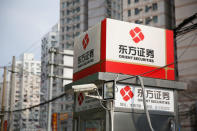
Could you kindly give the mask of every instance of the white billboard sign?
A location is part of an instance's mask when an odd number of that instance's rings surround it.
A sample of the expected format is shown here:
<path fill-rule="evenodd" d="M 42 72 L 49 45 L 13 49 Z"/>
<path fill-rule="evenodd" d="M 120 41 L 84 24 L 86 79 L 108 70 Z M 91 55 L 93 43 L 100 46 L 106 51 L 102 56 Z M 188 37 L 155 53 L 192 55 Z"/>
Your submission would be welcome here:
<path fill-rule="evenodd" d="M 174 61 L 173 33 L 174 31 L 137 24 L 115 20 L 107 18 L 97 25 L 93 27 L 86 32 L 81 35 L 75 40 L 74 49 L 74 68 L 73 81 L 77 80 L 94 73 L 99 72 L 107 72 L 120 73 L 130 75 L 139 75 L 154 69 L 168 65 L 165 69 L 163 68 L 154 72 L 147 74 L 146 73 L 146 77 L 158 78 L 163 79 L 174 80 L 174 65 L 172 64 Z"/>
<path fill-rule="evenodd" d="M 143 100 L 142 88 L 139 86 L 135 86 L 119 84 L 118 83 L 117 88 L 115 94 L 115 107 L 123 108 L 134 109 L 142 110 L 144 109 Z M 147 87 L 146 86 L 145 91 L 146 101 L 148 110 L 163 111 L 170 112 L 174 112 L 174 97 L 173 90 L 167 89 L 163 89 Z"/>
<path fill-rule="evenodd" d="M 119 20 L 107 19 L 107 30 L 106 37 L 107 35 L 106 42 L 106 58 L 107 60 L 120 62 L 127 63 L 139 64 L 143 65 L 158 66 L 162 66 L 166 65 L 166 45 L 165 30 L 163 29 L 147 26 L 132 23 L 117 21 Z"/>
<path fill-rule="evenodd" d="M 89 67 L 89 66 L 99 62 L 100 60 L 100 45 L 101 25 L 100 23 L 90 29 L 86 32 L 83 33 L 79 38 L 75 40 L 74 49 L 74 73 L 86 68 Z"/>

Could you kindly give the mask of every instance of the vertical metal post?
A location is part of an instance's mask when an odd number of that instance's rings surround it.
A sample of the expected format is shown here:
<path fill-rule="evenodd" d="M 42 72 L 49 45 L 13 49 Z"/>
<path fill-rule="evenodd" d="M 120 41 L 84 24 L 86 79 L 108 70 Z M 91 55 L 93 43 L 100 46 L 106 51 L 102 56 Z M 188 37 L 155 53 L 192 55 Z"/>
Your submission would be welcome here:
<path fill-rule="evenodd" d="M 8 126 L 8 131 L 12 131 L 12 118 L 13 120 L 12 112 L 14 105 L 14 101 L 15 87 L 15 73 L 14 75 L 15 71 L 15 56 L 13 56 L 12 63 L 11 77 L 10 80 L 10 88 L 9 99 L 10 97 L 9 104 L 9 111 L 10 111 L 8 119 L 9 119 L 8 122 L 9 123 Z"/>
<path fill-rule="evenodd" d="M 111 131 L 114 131 L 114 104 L 113 99 L 110 103 L 111 105 L 110 109 L 111 117 Z"/>
<path fill-rule="evenodd" d="M 54 65 L 53 67 L 54 61 L 54 48 L 51 48 L 50 51 L 51 55 L 50 68 L 50 76 L 49 74 L 50 80 L 49 82 L 50 86 L 49 84 L 48 95 L 48 100 L 51 100 L 52 98 L 52 94 L 53 80 L 53 71 Z M 51 109 L 52 111 L 51 106 L 52 108 L 51 104 L 53 103 L 49 102 L 48 105 L 48 120 L 47 127 L 47 131 L 51 131 Z"/>
<path fill-rule="evenodd" d="M 7 71 L 6 73 L 6 67 L 4 67 L 4 77 L 3 84 L 2 97 L 2 102 L 1 109 L 3 116 L 2 114 L 1 121 L 1 131 L 5 130 L 4 129 L 4 114 L 5 116 L 4 109 L 4 101 L 5 93 L 6 83 L 6 79 L 7 75 L 6 77 L 7 73 L 6 75 Z"/>
<path fill-rule="evenodd" d="M 176 32 L 174 32 L 174 58 L 175 64 L 174 62 L 175 72 L 175 80 L 178 81 L 179 79 L 178 68 L 178 64 L 177 51 L 177 44 L 176 37 L 177 39 L 176 34 Z"/>

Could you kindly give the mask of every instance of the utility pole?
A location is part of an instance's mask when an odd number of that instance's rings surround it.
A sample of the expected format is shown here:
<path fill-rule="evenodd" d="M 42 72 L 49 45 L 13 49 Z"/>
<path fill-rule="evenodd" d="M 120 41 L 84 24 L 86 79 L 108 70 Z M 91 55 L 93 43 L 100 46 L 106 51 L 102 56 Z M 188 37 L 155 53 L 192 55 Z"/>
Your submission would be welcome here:
<path fill-rule="evenodd" d="M 8 121 L 9 125 L 8 123 L 9 127 L 8 125 L 8 131 L 11 131 L 12 129 L 12 120 L 13 118 L 12 113 L 14 105 L 14 100 L 15 86 L 15 73 L 14 75 L 15 71 L 15 56 L 13 56 L 12 63 L 11 75 L 10 80 L 10 91 L 9 96 L 10 100 L 9 101 L 9 112 L 10 110 Z"/>
<path fill-rule="evenodd" d="M 4 74 L 3 85 L 2 96 L 2 100 L 1 111 L 3 115 L 2 114 L 1 121 L 1 131 L 5 130 L 4 129 L 4 114 L 5 116 L 4 109 L 4 99 L 5 95 L 6 81 L 6 76 L 7 78 L 6 74 L 7 76 L 6 72 L 7 74 L 6 70 L 7 70 L 5 66 L 4 69 Z"/>
<path fill-rule="evenodd" d="M 51 100 L 52 99 L 52 95 L 53 81 L 53 72 L 54 64 L 53 66 L 54 62 L 54 57 L 55 49 L 53 48 L 52 47 L 49 51 L 49 52 L 51 55 L 50 70 L 50 76 L 49 74 L 50 80 L 49 82 L 50 86 L 49 84 L 48 95 L 48 100 Z M 48 105 L 48 120 L 47 127 L 47 131 L 51 131 L 51 113 L 52 115 L 51 111 L 52 109 L 50 108 L 52 107 L 51 104 L 53 103 L 49 102 Z"/>

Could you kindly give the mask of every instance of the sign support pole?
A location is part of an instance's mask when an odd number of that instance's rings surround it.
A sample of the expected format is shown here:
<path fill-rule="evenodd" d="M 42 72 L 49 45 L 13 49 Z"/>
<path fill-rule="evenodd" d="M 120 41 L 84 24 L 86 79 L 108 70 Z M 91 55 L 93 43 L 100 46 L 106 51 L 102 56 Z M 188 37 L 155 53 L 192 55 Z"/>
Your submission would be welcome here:
<path fill-rule="evenodd" d="M 6 70 L 7 70 L 5 66 L 4 69 L 4 78 L 3 83 L 2 96 L 2 100 L 1 111 L 3 115 L 2 114 L 1 121 L 1 131 L 5 130 L 4 129 L 4 117 L 5 113 L 4 112 L 4 106 L 5 108 L 4 103 L 5 98 L 4 100 L 5 96 L 5 92 L 6 84 L 6 79 L 7 75 L 6 72 L 7 74 Z"/>
<path fill-rule="evenodd" d="M 50 49 L 51 57 L 51 61 L 50 65 L 51 63 L 50 68 L 50 77 L 49 75 L 50 79 L 49 83 L 50 85 L 48 91 L 48 100 L 51 100 L 52 98 L 52 94 L 53 80 L 53 71 L 54 65 L 53 67 L 54 59 L 54 48 L 52 48 Z M 52 107 L 51 104 L 53 103 L 49 102 L 48 105 L 48 116 L 47 127 L 47 131 L 51 131 L 51 113 L 52 115 L 51 111 L 52 109 L 50 108 Z"/>

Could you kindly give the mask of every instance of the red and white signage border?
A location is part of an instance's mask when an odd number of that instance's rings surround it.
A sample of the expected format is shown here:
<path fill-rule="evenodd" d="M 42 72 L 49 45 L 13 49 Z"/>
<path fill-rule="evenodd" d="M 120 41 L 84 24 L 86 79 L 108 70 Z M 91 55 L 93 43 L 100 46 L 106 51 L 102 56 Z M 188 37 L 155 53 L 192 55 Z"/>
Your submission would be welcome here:
<path fill-rule="evenodd" d="M 165 30 L 166 40 L 166 65 L 170 65 L 166 67 L 157 70 L 156 69 L 160 67 L 156 67 L 145 65 L 137 65 L 135 64 L 118 62 L 114 61 L 106 60 L 106 33 L 107 19 L 104 19 L 101 23 L 101 40 L 100 47 L 101 45 L 100 52 L 100 61 L 96 64 L 90 66 L 80 71 L 73 74 L 73 80 L 75 81 L 80 79 L 86 76 L 99 72 L 105 72 L 120 73 L 130 75 L 139 75 L 148 72 L 152 70 L 156 70 L 141 76 L 147 77 L 156 78 L 160 79 L 173 80 L 175 79 L 174 66 L 175 65 L 171 63 L 174 63 L 174 52 L 173 31 L 169 30 Z"/>

